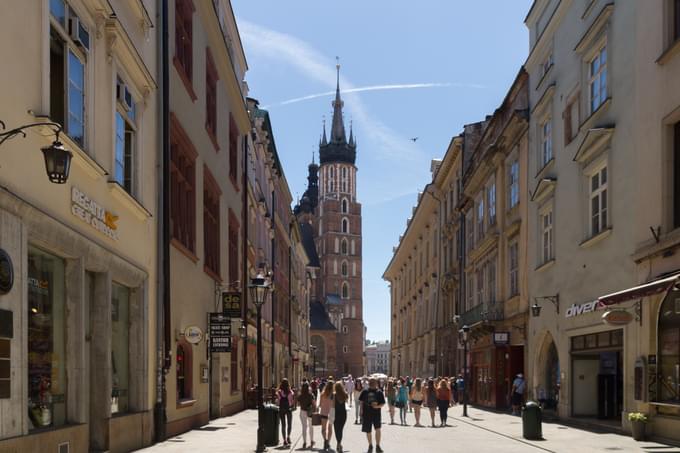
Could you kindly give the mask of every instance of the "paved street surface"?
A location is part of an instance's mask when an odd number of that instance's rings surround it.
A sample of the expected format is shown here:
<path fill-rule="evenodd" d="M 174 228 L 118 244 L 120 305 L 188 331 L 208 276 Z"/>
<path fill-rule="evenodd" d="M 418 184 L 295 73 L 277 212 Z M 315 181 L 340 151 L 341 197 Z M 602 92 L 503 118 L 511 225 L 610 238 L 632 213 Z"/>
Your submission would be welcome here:
<path fill-rule="evenodd" d="M 561 453 L 612 452 L 680 453 L 680 448 L 653 442 L 636 442 L 631 437 L 615 434 L 595 433 L 555 423 L 543 423 L 543 441 L 527 441 L 521 437 L 521 418 L 513 416 L 469 408 L 469 418 L 462 418 L 462 408 L 458 406 L 449 410 L 449 428 L 423 428 L 383 425 L 383 437 L 382 446 L 385 452 L 404 452 L 415 453 L 424 452 L 509 453 L 522 452 L 526 453 L 557 452 Z M 220 452 L 246 453 L 254 451 L 257 419 L 257 411 L 249 410 L 230 417 L 215 420 L 207 425 L 141 451 L 166 453 L 181 452 L 203 453 Z M 349 453 L 362 453 L 367 451 L 366 440 L 358 425 L 354 425 L 351 418 L 345 428 L 344 450 Z M 303 452 L 299 418 L 296 410 L 293 423 L 292 448 L 267 448 L 271 452 Z M 320 427 L 315 427 L 316 452 L 321 444 Z M 414 414 L 408 413 L 408 425 L 414 424 Z M 383 422 L 390 422 L 386 409 L 383 415 Z M 421 422 L 429 425 L 429 412 Z M 335 449 L 335 439 L 330 446 Z"/>

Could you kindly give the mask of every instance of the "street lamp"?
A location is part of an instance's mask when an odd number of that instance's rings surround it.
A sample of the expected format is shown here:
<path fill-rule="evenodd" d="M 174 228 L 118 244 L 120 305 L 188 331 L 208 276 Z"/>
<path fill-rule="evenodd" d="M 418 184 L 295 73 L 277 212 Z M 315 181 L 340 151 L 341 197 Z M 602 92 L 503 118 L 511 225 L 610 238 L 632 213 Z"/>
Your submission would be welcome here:
<path fill-rule="evenodd" d="M 60 124 L 49 122 L 43 122 L 39 123 L 33 123 L 15 128 L 5 132 L 0 132 L 0 146 L 6 141 L 19 135 L 26 137 L 25 129 L 36 127 L 51 127 L 55 135 L 55 139 L 52 144 L 41 148 L 45 162 L 45 167 L 48 178 L 52 183 L 59 184 L 63 184 L 67 182 L 69 176 L 72 153 L 65 148 L 63 144 L 59 141 L 59 135 L 62 129 Z M 0 130 L 4 130 L 6 126 L 4 122 L 0 121 Z"/>
<path fill-rule="evenodd" d="M 313 361 L 312 369 L 313 378 L 317 377 L 316 376 L 316 355 L 317 347 L 313 345 L 310 345 L 310 350 L 312 351 Z"/>
<path fill-rule="evenodd" d="M 535 302 L 531 307 L 531 312 L 533 317 L 539 317 L 541 312 L 541 308 L 543 308 Z"/>
<path fill-rule="evenodd" d="M 270 284 L 260 272 L 256 277 L 252 278 L 249 286 L 250 296 L 256 308 L 257 316 L 257 358 L 258 380 L 257 400 L 258 402 L 258 418 L 257 443 L 256 452 L 263 452 L 267 450 L 264 446 L 263 417 L 263 360 L 262 339 L 261 322 L 262 318 L 261 311 L 262 306 L 265 302 L 270 289 Z"/>
<path fill-rule="evenodd" d="M 467 324 L 463 325 L 459 332 L 461 335 L 464 347 L 464 355 L 463 362 L 464 370 L 463 385 L 464 383 L 463 392 L 463 416 L 467 417 L 468 391 L 469 386 L 468 375 L 468 363 L 467 365 L 468 348 L 469 334 L 470 328 Z"/>

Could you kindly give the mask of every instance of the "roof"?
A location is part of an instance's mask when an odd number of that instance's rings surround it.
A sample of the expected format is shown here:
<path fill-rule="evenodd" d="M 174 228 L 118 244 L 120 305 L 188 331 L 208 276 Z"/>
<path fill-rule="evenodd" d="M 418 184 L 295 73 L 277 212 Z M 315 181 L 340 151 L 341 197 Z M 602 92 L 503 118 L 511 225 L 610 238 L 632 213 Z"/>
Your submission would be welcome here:
<path fill-rule="evenodd" d="M 310 303 L 310 330 L 337 330 L 331 321 L 326 311 L 324 305 L 317 301 Z"/>
<path fill-rule="evenodd" d="M 302 242 L 309 259 L 308 266 L 320 268 L 320 262 L 314 240 L 313 226 L 308 223 L 300 223 L 300 227 L 302 239 Z"/>
<path fill-rule="evenodd" d="M 331 305 L 342 305 L 341 297 L 337 294 L 327 294 L 326 297 L 326 304 Z"/>

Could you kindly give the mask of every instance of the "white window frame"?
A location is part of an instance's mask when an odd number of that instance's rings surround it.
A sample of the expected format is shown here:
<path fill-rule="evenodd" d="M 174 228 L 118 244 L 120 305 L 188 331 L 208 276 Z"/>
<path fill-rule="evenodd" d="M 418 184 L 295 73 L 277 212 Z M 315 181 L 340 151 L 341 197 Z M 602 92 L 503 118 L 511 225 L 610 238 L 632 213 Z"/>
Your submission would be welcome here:
<path fill-rule="evenodd" d="M 490 183 L 486 189 L 487 200 L 487 204 L 488 226 L 490 227 L 496 223 L 496 185 L 495 180 L 496 179 L 492 178 Z"/>
<path fill-rule="evenodd" d="M 596 167 L 586 175 L 588 183 L 588 193 L 589 229 L 590 237 L 593 237 L 605 231 L 609 226 L 610 216 L 609 212 L 610 208 L 608 184 L 610 179 L 609 170 L 606 161 Z M 597 212 L 594 211 L 593 202 L 597 199 L 598 207 Z M 595 178 L 597 178 L 597 187 L 593 187 Z M 604 183 L 602 181 L 604 175 Z"/>
<path fill-rule="evenodd" d="M 539 230 L 541 233 L 541 238 L 540 243 L 541 247 L 540 251 L 541 263 L 544 264 L 554 259 L 555 255 L 554 221 L 554 210 L 551 202 L 539 211 Z"/>
<path fill-rule="evenodd" d="M 513 158 L 510 163 L 509 168 L 509 175 L 508 179 L 509 183 L 509 191 L 508 189 L 509 197 L 509 208 L 511 209 L 519 204 L 519 162 L 518 158 Z"/>
<path fill-rule="evenodd" d="M 478 198 L 475 204 L 475 235 L 478 242 L 482 240 L 484 236 L 485 232 L 485 202 L 484 204 L 485 197 L 483 192 Z"/>
<path fill-rule="evenodd" d="M 597 50 L 587 59 L 588 87 L 588 100 L 589 110 L 591 114 L 597 110 L 608 98 L 609 94 L 608 78 L 608 65 L 609 51 L 606 40 L 596 47 Z M 595 62 L 598 68 L 593 72 Z"/>
<path fill-rule="evenodd" d="M 138 104 L 133 97 L 132 107 L 128 112 L 119 99 L 116 103 L 116 110 L 114 116 L 114 135 L 113 178 L 117 183 L 132 195 L 136 195 L 138 191 L 137 182 L 138 165 L 137 156 L 138 118 L 139 112 L 137 108 Z M 124 176 L 119 180 L 118 169 L 117 149 L 119 137 L 117 131 L 117 127 L 118 115 L 122 118 L 125 126 L 129 126 L 131 130 L 125 129 L 125 135 L 124 139 L 127 140 L 129 134 L 130 146 L 130 186 L 129 190 L 125 187 L 124 180 Z M 125 172 L 125 166 L 123 161 L 123 172 Z M 123 83 L 125 80 L 119 77 Z"/>
<path fill-rule="evenodd" d="M 515 239 L 510 242 L 508 246 L 508 259 L 509 281 L 508 287 L 509 291 L 509 296 L 512 297 L 519 294 L 519 241 Z"/>
<path fill-rule="evenodd" d="M 553 133 L 552 116 L 547 115 L 540 124 L 540 161 L 543 168 L 554 158 L 553 139 Z"/>

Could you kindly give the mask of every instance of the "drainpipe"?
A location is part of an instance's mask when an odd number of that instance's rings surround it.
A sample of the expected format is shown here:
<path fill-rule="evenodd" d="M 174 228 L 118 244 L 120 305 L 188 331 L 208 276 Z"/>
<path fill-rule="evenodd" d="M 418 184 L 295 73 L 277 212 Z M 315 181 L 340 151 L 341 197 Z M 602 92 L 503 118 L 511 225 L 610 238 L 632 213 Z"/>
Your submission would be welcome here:
<path fill-rule="evenodd" d="M 247 393 L 246 384 L 246 376 L 248 353 L 247 349 L 248 343 L 247 328 L 248 330 L 248 292 L 247 288 L 249 283 L 248 260 L 248 235 L 249 229 L 248 214 L 248 176 L 247 172 L 248 152 L 248 134 L 243 136 L 242 187 L 242 253 L 243 251 L 242 259 L 243 265 L 241 283 L 241 300 L 243 301 L 241 308 L 243 322 L 246 328 L 246 336 L 243 340 L 242 390 L 243 409 L 246 408 Z"/>
<path fill-rule="evenodd" d="M 275 335 L 276 334 L 275 330 L 276 322 L 275 317 L 276 311 L 275 309 L 277 296 L 275 275 L 276 277 L 276 200 L 276 192 L 272 189 L 272 206 L 271 219 L 274 232 L 273 236 L 271 239 L 271 277 L 274 284 L 274 291 L 271 292 L 271 323 L 272 327 L 271 332 L 271 378 L 271 385 L 276 386 L 276 374 L 275 351 L 276 340 Z"/>
<path fill-rule="evenodd" d="M 292 218 L 289 224 L 289 237 L 288 260 L 288 338 L 289 360 L 289 378 L 291 383 L 295 382 L 293 378 L 293 368 L 294 364 L 293 362 L 292 339 L 292 250 L 292 241 L 293 221 Z"/>
<path fill-rule="evenodd" d="M 161 53 L 160 57 L 161 73 L 161 95 L 159 101 L 159 107 L 161 114 L 161 160 L 162 164 L 159 205 L 161 215 L 159 228 L 160 246 L 157 253 L 158 267 L 161 271 L 158 276 L 157 321 L 156 331 L 157 351 L 156 402 L 154 408 L 154 422 L 156 443 L 165 440 L 167 434 L 166 429 L 167 418 L 166 409 L 167 403 L 166 376 L 170 366 L 170 346 L 171 342 L 170 315 L 170 264 L 169 260 L 170 226 L 170 185 L 169 102 L 169 39 L 168 0 L 159 0 L 157 5 L 161 12 L 161 26 L 159 31 L 161 40 Z"/>

